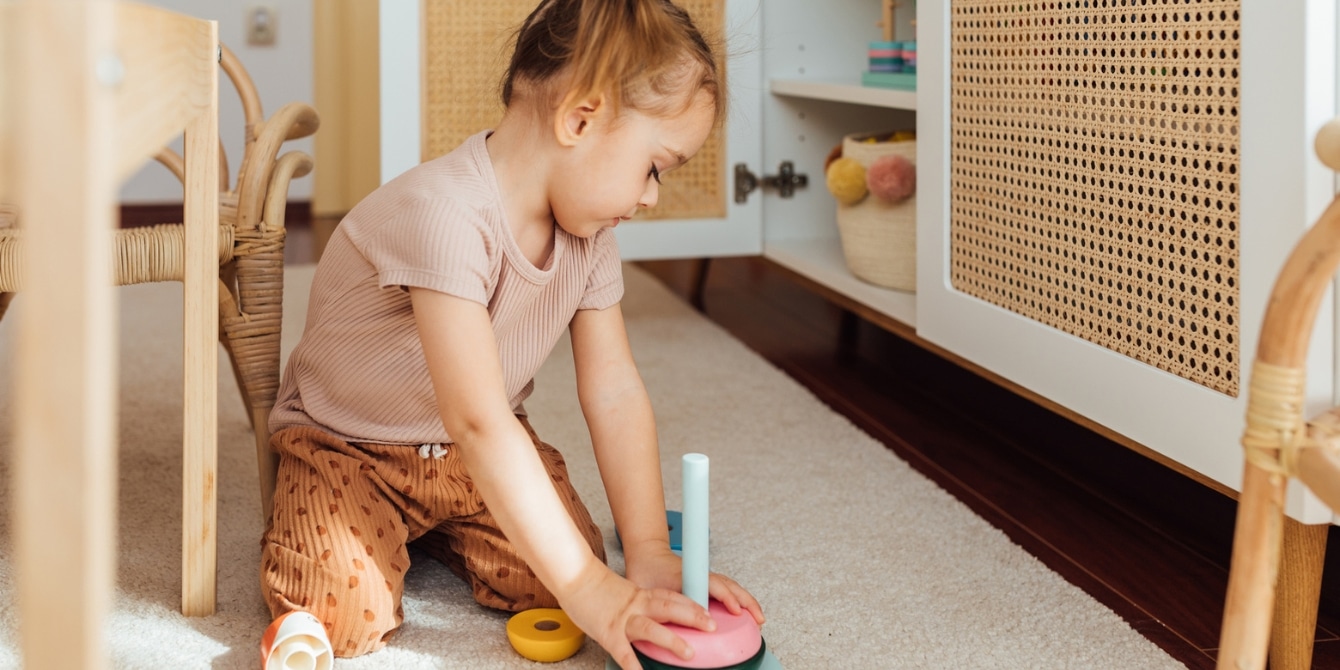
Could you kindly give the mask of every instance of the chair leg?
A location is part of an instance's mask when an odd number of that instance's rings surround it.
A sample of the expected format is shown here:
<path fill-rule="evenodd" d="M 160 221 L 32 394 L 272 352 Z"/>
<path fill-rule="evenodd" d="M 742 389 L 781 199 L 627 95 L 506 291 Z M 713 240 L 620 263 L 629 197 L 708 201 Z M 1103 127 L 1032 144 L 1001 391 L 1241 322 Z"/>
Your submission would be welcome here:
<path fill-rule="evenodd" d="M 239 367 L 229 337 L 223 336 L 220 340 L 226 350 L 240 393 L 242 402 L 248 411 L 248 417 L 255 436 L 262 515 L 263 522 L 268 524 L 272 511 L 272 501 L 278 465 L 278 456 L 269 447 L 268 419 L 271 407 L 259 408 L 252 407 L 252 401 L 248 390 L 248 381 Z"/>
<path fill-rule="evenodd" d="M 1217 665 L 1218 670 L 1258 670 L 1264 667 L 1268 644 L 1284 519 L 1283 508 L 1286 478 L 1246 463 L 1234 535 L 1229 581 Z"/>
<path fill-rule="evenodd" d="M 277 479 L 278 455 L 270 448 L 268 424 L 269 409 L 253 409 L 251 413 L 256 442 L 259 482 L 263 516 L 264 523 L 268 524 L 272 515 L 272 503 Z"/>
<path fill-rule="evenodd" d="M 201 113 L 186 128 L 184 139 L 186 162 L 183 258 L 184 363 L 183 422 L 182 612 L 189 617 L 214 614 L 217 594 L 217 368 L 219 241 L 217 70 L 211 68 L 212 91 L 207 112 Z M 217 44 L 216 35 L 210 36 L 210 44 Z"/>
<path fill-rule="evenodd" d="M 1311 667 L 1326 546 L 1329 525 L 1305 525 L 1287 518 L 1284 524 L 1283 547 L 1269 654 L 1271 670 L 1304 670 Z"/>

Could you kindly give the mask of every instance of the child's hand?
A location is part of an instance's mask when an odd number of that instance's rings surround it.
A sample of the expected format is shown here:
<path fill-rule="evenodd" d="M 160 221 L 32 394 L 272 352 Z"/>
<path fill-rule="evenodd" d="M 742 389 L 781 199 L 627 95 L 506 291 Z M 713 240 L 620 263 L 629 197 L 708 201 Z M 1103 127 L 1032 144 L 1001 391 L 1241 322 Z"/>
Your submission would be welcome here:
<path fill-rule="evenodd" d="M 625 569 L 627 578 L 640 587 L 650 589 L 661 588 L 679 592 L 682 587 L 681 558 L 670 551 L 669 546 L 663 544 L 649 548 L 625 547 L 626 564 Z"/>
<path fill-rule="evenodd" d="M 738 615 L 742 610 L 750 613 L 758 624 L 762 625 L 765 621 L 760 605 L 750 593 L 740 585 L 728 577 L 715 573 L 709 573 L 709 593 L 710 597 L 722 603 L 732 615 Z"/>
<path fill-rule="evenodd" d="M 645 589 L 618 575 L 602 564 L 597 564 L 587 571 L 593 573 L 580 581 L 580 586 L 560 601 L 564 611 L 579 628 L 603 647 L 623 670 L 642 670 L 630 643 L 639 640 L 644 640 L 665 648 L 685 660 L 692 658 L 692 651 L 686 642 L 661 624 L 672 623 L 707 631 L 715 629 L 715 623 L 704 609 L 676 590 L 660 588 Z"/>
<path fill-rule="evenodd" d="M 682 559 L 669 550 L 668 546 L 662 549 L 651 549 L 639 552 L 626 551 L 626 570 L 628 579 L 638 586 L 648 589 L 667 589 L 680 592 L 682 585 Z M 722 603 L 730 613 L 738 615 L 742 610 L 748 610 L 758 624 L 764 624 L 764 617 L 758 602 L 747 590 L 729 578 L 716 573 L 709 573 L 709 596 Z"/>

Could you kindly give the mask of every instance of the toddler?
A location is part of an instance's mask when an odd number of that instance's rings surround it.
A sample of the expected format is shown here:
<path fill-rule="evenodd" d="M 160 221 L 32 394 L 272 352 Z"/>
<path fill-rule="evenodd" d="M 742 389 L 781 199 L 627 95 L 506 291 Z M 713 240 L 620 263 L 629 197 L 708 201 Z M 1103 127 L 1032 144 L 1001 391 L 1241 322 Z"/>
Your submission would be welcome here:
<path fill-rule="evenodd" d="M 508 611 L 559 606 L 626 670 L 639 667 L 629 643 L 644 639 L 690 659 L 690 647 L 661 623 L 711 629 L 711 618 L 679 591 L 681 562 L 669 549 L 658 447 L 650 402 L 631 355 L 619 306 L 624 286 L 613 228 L 657 201 L 660 176 L 682 165 L 699 150 L 723 112 L 725 92 L 712 50 L 684 11 L 668 0 L 543 0 L 521 27 L 502 89 L 505 114 L 495 129 L 475 135 L 449 154 L 416 167 L 373 192 L 345 217 L 326 248 L 316 273 L 304 332 L 289 361 L 269 426 L 280 463 L 272 518 L 263 537 L 261 584 L 273 617 L 300 610 L 320 620 L 335 656 L 354 656 L 382 649 L 403 620 L 401 599 L 410 541 L 466 580 L 479 604 Z M 536 436 L 522 409 L 534 375 L 566 328 L 571 337 L 581 406 L 626 558 L 626 579 L 606 567 L 601 534 L 570 483 L 561 454 Z M 761 607 L 743 587 L 714 573 L 709 592 L 733 613 L 747 611 L 761 623 Z"/>

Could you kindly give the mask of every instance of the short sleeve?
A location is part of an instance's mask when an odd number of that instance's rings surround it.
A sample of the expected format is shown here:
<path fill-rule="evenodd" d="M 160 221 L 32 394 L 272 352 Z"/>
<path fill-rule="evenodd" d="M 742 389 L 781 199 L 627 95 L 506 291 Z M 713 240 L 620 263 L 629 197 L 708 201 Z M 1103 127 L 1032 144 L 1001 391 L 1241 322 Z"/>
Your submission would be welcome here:
<path fill-rule="evenodd" d="M 583 297 L 578 305 L 578 309 L 605 309 L 620 302 L 624 292 L 622 266 L 616 239 L 612 229 L 603 229 L 592 240 L 590 272 Z"/>
<path fill-rule="evenodd" d="M 349 233 L 351 239 L 376 270 L 380 287 L 421 287 L 445 293 L 487 305 L 490 277 L 492 239 L 487 221 L 477 212 L 450 199 L 409 196 L 375 213 L 363 213 Z"/>

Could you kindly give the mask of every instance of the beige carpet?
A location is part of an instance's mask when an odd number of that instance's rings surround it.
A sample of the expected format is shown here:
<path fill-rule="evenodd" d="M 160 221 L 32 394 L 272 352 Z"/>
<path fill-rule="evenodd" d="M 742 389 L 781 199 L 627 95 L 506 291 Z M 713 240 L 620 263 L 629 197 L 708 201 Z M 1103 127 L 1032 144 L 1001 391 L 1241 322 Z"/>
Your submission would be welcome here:
<path fill-rule="evenodd" d="M 625 309 L 635 350 L 658 413 L 669 505 L 678 509 L 679 455 L 702 450 L 712 458 L 712 566 L 746 583 L 765 605 L 767 643 L 788 670 L 843 668 L 1123 668 L 1182 667 L 1080 590 L 1068 584 L 868 436 L 635 268 L 628 268 Z M 180 286 L 165 284 L 122 288 L 122 424 L 118 591 L 108 633 L 115 668 L 256 668 L 258 639 L 269 618 L 258 594 L 259 506 L 249 428 L 230 374 L 220 384 L 220 535 L 218 614 L 193 620 L 179 615 L 180 433 Z M 438 564 L 419 555 L 407 579 L 404 626 L 389 649 L 336 668 L 536 668 L 512 652 L 504 635 L 505 616 L 476 607 L 462 584 Z M 528 405 L 540 435 L 565 452 L 576 484 L 606 534 L 613 565 L 622 566 L 612 540 L 612 525 L 575 400 L 569 350 L 562 344 L 537 381 L 538 393 Z M 9 551 L 9 518 L 0 523 L 0 668 L 20 667 Z M 300 331 L 311 267 L 289 269 L 286 344 L 291 347 Z M 8 401 L 0 394 L 0 476 L 8 482 Z M 602 669 L 604 656 L 590 641 L 579 655 L 556 667 Z M 0 323 L 0 347 L 10 356 L 11 320 L 23 317 L 18 313 Z M 9 390 L 9 365 L 2 365 L 0 389 Z"/>

